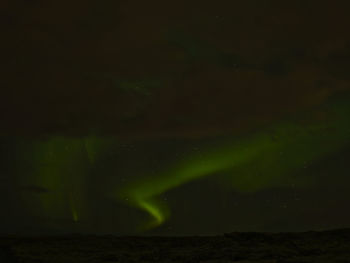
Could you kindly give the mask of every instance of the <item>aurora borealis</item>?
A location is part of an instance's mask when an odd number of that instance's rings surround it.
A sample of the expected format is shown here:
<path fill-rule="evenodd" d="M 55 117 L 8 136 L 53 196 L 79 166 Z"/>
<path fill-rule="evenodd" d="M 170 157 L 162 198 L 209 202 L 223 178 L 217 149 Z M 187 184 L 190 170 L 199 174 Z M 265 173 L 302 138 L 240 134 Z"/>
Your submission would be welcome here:
<path fill-rule="evenodd" d="M 153 225 L 161 224 L 166 219 L 167 211 L 162 211 L 162 207 L 155 202 L 154 197 L 183 184 L 201 177 L 211 175 L 223 171 L 229 174 L 230 180 L 233 188 L 238 191 L 254 191 L 273 186 L 288 184 L 294 178 L 285 178 L 291 173 L 302 168 L 305 164 L 323 157 L 342 148 L 350 139 L 349 131 L 350 127 L 350 110 L 346 100 L 339 105 L 331 105 L 336 108 L 327 113 L 333 113 L 335 120 L 330 120 L 326 123 L 320 121 L 309 125 L 298 125 L 291 123 L 282 123 L 272 128 L 233 142 L 227 142 L 221 148 L 199 153 L 195 157 L 190 156 L 170 171 L 160 175 L 147 177 L 138 182 L 120 190 L 128 201 L 146 211 L 155 218 Z M 330 141 L 328 137 L 333 137 Z"/>
<path fill-rule="evenodd" d="M 244 2 L 220 1 L 214 4 L 181 1 L 171 4 L 156 0 L 134 3 L 126 1 L 106 1 L 102 4 L 93 1 L 27 2 L 17 1 L 6 1 L 0 5 L 2 18 L 4 75 L 1 79 L 0 182 L 0 202 L 5 211 L 0 230 L 24 233 L 54 233 L 69 232 L 128 234 L 214 234 L 230 231 L 293 231 L 349 227 L 350 215 L 346 208 L 349 200 L 350 114 L 350 38 L 347 33 L 350 20 L 340 2 L 330 5 L 314 1 L 296 1 L 283 5 L 276 1 L 249 0 Z"/>

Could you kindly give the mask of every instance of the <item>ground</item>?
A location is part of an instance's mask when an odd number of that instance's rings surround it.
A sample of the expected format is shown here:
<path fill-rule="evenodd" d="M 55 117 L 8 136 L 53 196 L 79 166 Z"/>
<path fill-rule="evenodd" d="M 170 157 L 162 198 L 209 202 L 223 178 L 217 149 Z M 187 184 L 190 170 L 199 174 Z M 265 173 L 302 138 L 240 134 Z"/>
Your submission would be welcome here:
<path fill-rule="evenodd" d="M 172 237 L 129 237 L 76 235 L 60 237 L 1 237 L 0 262 L 47 262 L 54 263 L 63 262 L 67 263 L 72 262 L 76 263 L 81 262 L 191 262 L 213 263 L 218 262 L 232 262 L 247 263 L 252 262 L 279 263 L 336 262 L 340 263 L 350 262 L 350 229 L 344 229 L 320 232 L 286 233 L 231 233 L 220 236 Z"/>

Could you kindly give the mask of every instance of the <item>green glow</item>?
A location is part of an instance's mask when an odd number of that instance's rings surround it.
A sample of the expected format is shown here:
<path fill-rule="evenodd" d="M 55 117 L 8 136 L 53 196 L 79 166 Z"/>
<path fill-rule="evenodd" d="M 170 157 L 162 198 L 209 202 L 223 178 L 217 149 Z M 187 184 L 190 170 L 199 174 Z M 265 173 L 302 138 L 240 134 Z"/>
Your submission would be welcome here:
<path fill-rule="evenodd" d="M 120 81 L 119 84 L 119 88 L 126 91 L 134 92 L 140 94 L 146 95 L 150 95 L 151 94 L 149 86 L 150 87 L 154 87 L 152 86 L 156 84 L 149 81 L 145 81 L 145 80 L 143 81 Z M 156 85 L 159 86 L 159 84 Z"/>
<path fill-rule="evenodd" d="M 78 216 L 77 211 L 72 209 L 72 217 L 74 222 L 78 222 L 79 220 Z"/>
<path fill-rule="evenodd" d="M 80 221 L 79 220 L 78 212 L 76 208 L 75 201 L 73 194 L 74 193 L 70 193 L 69 202 L 70 200 L 70 207 L 73 221 L 76 222 Z"/>
<path fill-rule="evenodd" d="M 25 200 L 30 208 L 38 215 L 53 219 L 64 218 L 71 218 L 74 222 L 78 222 L 81 216 L 87 213 L 86 201 L 87 177 L 90 168 L 95 162 L 99 152 L 103 147 L 104 141 L 94 136 L 79 138 L 72 138 L 66 137 L 54 136 L 46 139 L 27 142 L 23 142 L 22 148 L 20 152 L 23 156 L 22 158 L 27 160 L 28 164 L 28 169 L 22 172 L 24 175 L 22 179 L 24 184 L 40 186 L 48 190 L 47 194 L 24 196 Z"/>
<path fill-rule="evenodd" d="M 133 181 L 117 186 L 113 185 L 113 195 L 129 205 L 144 211 L 153 219 L 140 228 L 143 230 L 159 226 L 170 217 L 170 212 L 166 204 L 159 197 L 166 192 L 189 182 L 208 176 L 215 175 L 215 179 L 228 187 L 240 192 L 252 192 L 271 187 L 284 187 L 292 184 L 299 186 L 312 184 L 312 178 L 308 177 L 303 168 L 342 148 L 350 140 L 350 114 L 349 97 L 344 97 L 342 101 L 338 100 L 329 103 L 317 111 L 308 113 L 310 117 L 302 116 L 295 116 L 292 120 L 280 122 L 250 134 L 223 140 L 210 147 L 204 147 L 196 153 L 186 153 L 167 166 L 164 170 L 147 176 L 142 174 Z M 21 172 L 24 185 L 32 185 L 47 189 L 43 194 L 24 194 L 24 199 L 36 214 L 50 219 L 61 218 L 65 219 L 70 218 L 76 223 L 88 215 L 87 202 L 87 177 L 93 167 L 104 167 L 98 165 L 100 160 L 105 161 L 101 157 L 108 147 L 118 147 L 116 140 L 91 136 L 79 138 L 53 136 L 47 139 L 23 142 L 19 151 L 25 164 L 20 167 L 26 167 Z M 323 113 L 325 117 L 318 120 L 312 116 Z"/>
<path fill-rule="evenodd" d="M 146 230 L 160 225 L 168 218 L 169 214 L 167 209 L 163 207 L 160 203 L 153 199 L 146 200 L 141 198 L 138 202 L 138 206 L 149 213 L 152 216 L 154 220 L 142 227 L 142 230 Z"/>
<path fill-rule="evenodd" d="M 350 138 L 350 125 L 348 99 L 341 102 L 326 105 L 321 111 L 327 113 L 328 117 L 320 121 L 310 120 L 303 124 L 299 120 L 300 116 L 293 121 L 285 121 L 245 137 L 235 139 L 192 156 L 188 156 L 162 173 L 154 176 L 147 176 L 118 188 L 118 194 L 120 199 L 149 213 L 153 220 L 150 224 L 156 226 L 163 222 L 166 218 L 161 207 L 154 203 L 155 198 L 169 190 L 196 179 L 215 174 L 220 174 L 219 179 L 224 181 L 226 185 L 231 185 L 236 191 L 251 192 L 270 187 L 281 187 L 290 185 L 291 183 L 301 185 L 310 184 L 308 176 L 300 177 L 293 176 L 301 172 L 309 163 L 322 158 L 326 155 L 341 149 Z"/>
<path fill-rule="evenodd" d="M 147 211 L 155 218 L 157 223 L 160 224 L 164 221 L 164 218 L 160 210 L 155 206 L 151 204 L 151 202 L 143 200 L 139 200 L 141 201 L 139 203 L 141 207 L 142 207 Z"/>

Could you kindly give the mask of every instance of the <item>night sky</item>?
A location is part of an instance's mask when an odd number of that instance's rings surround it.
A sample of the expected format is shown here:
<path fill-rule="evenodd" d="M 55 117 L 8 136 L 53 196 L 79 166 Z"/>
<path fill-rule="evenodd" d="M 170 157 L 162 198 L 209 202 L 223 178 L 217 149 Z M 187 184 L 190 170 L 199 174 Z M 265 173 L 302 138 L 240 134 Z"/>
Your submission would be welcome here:
<path fill-rule="evenodd" d="M 32 0 L 8 0 L 0 2 L 1 54 L 0 100 L 0 195 L 1 215 L 0 233 L 35 234 L 86 233 L 127 235 L 208 235 L 236 231 L 304 231 L 350 227 L 350 33 L 350 16 L 346 1 L 295 0 L 291 1 L 259 0 L 175 1 L 153 0 L 142 1 L 116 0 L 93 1 L 69 0 L 52 1 Z"/>

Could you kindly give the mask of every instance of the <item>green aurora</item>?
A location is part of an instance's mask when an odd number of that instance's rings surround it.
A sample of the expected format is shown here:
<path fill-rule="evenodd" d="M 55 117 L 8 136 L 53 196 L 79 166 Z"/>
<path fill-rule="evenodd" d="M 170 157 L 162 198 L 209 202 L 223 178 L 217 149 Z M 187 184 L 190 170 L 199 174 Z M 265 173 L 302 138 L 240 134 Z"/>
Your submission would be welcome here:
<path fill-rule="evenodd" d="M 147 230 L 158 226 L 165 222 L 170 216 L 170 210 L 164 200 L 160 196 L 170 190 L 192 181 L 208 176 L 215 175 L 215 179 L 226 187 L 241 192 L 247 193 L 273 187 L 284 187 L 292 184 L 298 186 L 312 185 L 312 179 L 304 174 L 299 176 L 305 166 L 339 150 L 349 142 L 350 136 L 350 109 L 348 105 L 349 98 L 344 96 L 342 100 L 332 99 L 320 109 L 310 111 L 308 115 L 298 116 L 240 137 L 222 139 L 210 146 L 205 147 L 196 153 L 188 153 L 166 165 L 164 171 L 147 176 L 147 171 L 128 182 L 112 184 L 105 182 L 105 188 L 112 189 L 113 198 L 117 198 L 120 202 L 147 212 L 152 220 L 140 226 L 139 230 Z M 25 204 L 38 215 L 53 219 L 58 218 L 65 218 L 77 223 L 83 218 L 89 216 L 89 207 L 87 203 L 87 187 L 91 170 L 98 164 L 100 157 L 112 148 L 118 148 L 119 144 L 117 138 L 92 136 L 80 137 L 68 137 L 55 136 L 48 138 L 29 142 L 20 142 L 18 150 L 27 164 L 22 183 L 38 186 L 47 189 L 47 193 L 23 197 Z M 110 195 L 106 189 L 106 196 Z"/>
<path fill-rule="evenodd" d="M 22 161 L 27 163 L 26 170 L 20 172 L 23 174 L 22 183 L 26 185 L 31 185 L 46 189 L 46 193 L 28 196 L 27 194 L 23 197 L 29 208 L 39 215 L 50 219 L 66 218 L 70 217 L 72 221 L 78 222 L 82 216 L 86 215 L 88 210 L 86 202 L 86 193 L 89 171 L 97 159 L 96 153 L 103 149 L 106 140 L 102 140 L 94 136 L 90 136 L 81 138 L 55 136 L 30 142 L 23 141 L 18 145 Z"/>
<path fill-rule="evenodd" d="M 292 176 L 311 162 L 316 161 L 340 149 L 350 140 L 350 110 L 348 104 L 348 98 L 343 98 L 341 101 L 330 103 L 325 106 L 319 111 L 310 113 L 311 120 L 302 121 L 305 117 L 282 122 L 269 128 L 264 129 L 246 137 L 228 141 L 218 146 L 188 157 L 174 165 L 163 173 L 145 177 L 117 189 L 118 197 L 129 204 L 147 212 L 153 218 L 142 229 L 161 225 L 170 215 L 168 208 L 158 197 L 165 192 L 189 182 L 207 176 L 216 175 L 235 190 L 242 192 L 252 192 L 271 187 L 283 187 L 291 184 L 301 186 L 310 184 L 310 178 Z M 327 115 L 317 121 L 317 112 Z"/>

